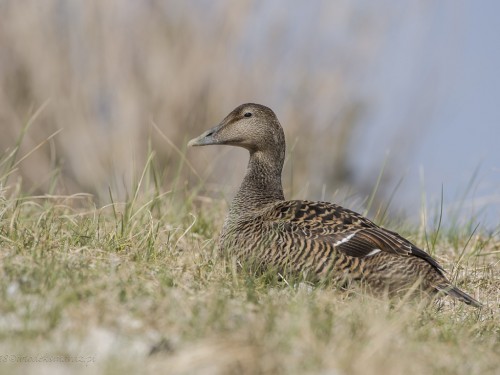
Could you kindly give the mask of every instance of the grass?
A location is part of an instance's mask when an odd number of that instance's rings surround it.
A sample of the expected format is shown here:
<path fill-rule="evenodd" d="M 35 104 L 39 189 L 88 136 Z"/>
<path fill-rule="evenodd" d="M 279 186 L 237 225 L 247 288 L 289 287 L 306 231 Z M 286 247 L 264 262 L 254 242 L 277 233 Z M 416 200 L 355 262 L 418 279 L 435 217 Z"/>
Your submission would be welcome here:
<path fill-rule="evenodd" d="M 356 94 L 359 74 L 378 61 L 381 43 L 393 30 L 381 26 L 379 14 L 362 11 L 362 22 L 344 22 L 360 19 L 358 6 L 327 7 L 297 45 L 289 45 L 289 33 L 296 29 L 296 17 L 275 6 L 280 23 L 271 15 L 256 42 L 257 49 L 246 49 L 248 36 L 263 8 L 254 6 L 252 1 L 239 2 L 237 7 L 197 7 L 188 2 L 154 1 L 133 9 L 104 1 L 66 2 L 46 0 L 43 7 L 37 2 L 0 2 L 1 98 L 0 175 L 0 374 L 78 373 L 268 374 L 482 374 L 495 373 L 500 366 L 499 293 L 500 226 L 491 231 L 449 218 L 434 224 L 425 223 L 425 214 L 419 229 L 400 222 L 389 225 L 436 255 L 458 285 L 487 305 L 481 311 L 445 299 L 438 305 L 394 304 L 351 291 L 281 282 L 272 274 L 257 276 L 236 270 L 234 263 L 217 257 L 216 240 L 228 206 L 221 200 L 201 196 L 209 187 L 195 171 L 206 167 L 206 155 L 191 155 L 193 167 L 176 145 L 185 144 L 186 133 L 198 134 L 229 108 L 250 98 L 261 98 L 278 111 L 291 136 L 308 123 L 308 132 L 291 147 L 289 193 L 308 189 L 301 184 L 316 177 L 338 187 L 351 172 L 347 149 L 359 116 L 373 104 Z M 339 56 L 353 56 L 312 69 L 310 56 L 322 55 L 322 44 L 310 43 L 326 25 L 350 37 L 348 45 L 341 38 L 328 45 Z M 381 173 L 366 206 L 382 222 L 388 222 L 388 201 L 377 210 L 376 191 L 389 181 Z M 228 155 L 214 150 L 211 157 L 230 164 Z M 319 159 L 313 149 L 333 150 L 333 155 Z M 131 159 L 146 167 L 137 176 Z M 146 126 L 151 117 L 160 125 Z M 184 182 L 195 175 L 196 184 Z M 156 165 L 168 166 L 165 174 Z"/>
<path fill-rule="evenodd" d="M 146 166 L 134 183 L 134 191 L 126 201 L 98 208 L 90 195 L 56 196 L 24 196 L 19 184 L 5 184 L 6 176 L 1 180 L 0 201 L 0 373 L 19 374 L 59 371 L 63 373 L 104 373 L 237 374 L 380 374 L 494 374 L 500 365 L 499 271 L 500 250 L 499 230 L 489 233 L 464 225 L 461 231 L 456 225 L 448 233 L 440 221 L 433 233 L 422 234 L 416 229 L 399 227 L 405 234 L 418 243 L 431 242 L 436 254 L 457 284 L 483 302 L 486 308 L 478 310 L 447 299 L 430 306 L 408 303 L 395 304 L 356 292 L 282 282 L 273 275 L 255 275 L 237 271 L 232 261 L 217 257 L 215 241 L 227 208 L 225 202 L 199 196 L 200 186 L 187 188 L 179 180 L 170 191 L 162 192 L 158 182 L 161 178 L 153 163 L 154 156 L 151 152 Z M 5 156 L 1 165 L 15 166 L 15 152 Z M 2 176 L 11 175 L 4 169 Z"/>

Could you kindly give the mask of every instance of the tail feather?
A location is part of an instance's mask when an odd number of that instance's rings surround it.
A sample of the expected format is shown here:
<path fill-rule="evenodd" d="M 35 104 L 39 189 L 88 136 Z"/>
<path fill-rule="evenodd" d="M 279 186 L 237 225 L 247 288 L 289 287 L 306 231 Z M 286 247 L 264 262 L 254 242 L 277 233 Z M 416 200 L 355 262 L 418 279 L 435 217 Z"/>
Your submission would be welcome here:
<path fill-rule="evenodd" d="M 438 286 L 437 289 L 442 292 L 459 300 L 460 301 L 477 308 L 481 308 L 482 304 L 478 301 L 469 295 L 458 288 L 450 284 L 443 286 Z"/>

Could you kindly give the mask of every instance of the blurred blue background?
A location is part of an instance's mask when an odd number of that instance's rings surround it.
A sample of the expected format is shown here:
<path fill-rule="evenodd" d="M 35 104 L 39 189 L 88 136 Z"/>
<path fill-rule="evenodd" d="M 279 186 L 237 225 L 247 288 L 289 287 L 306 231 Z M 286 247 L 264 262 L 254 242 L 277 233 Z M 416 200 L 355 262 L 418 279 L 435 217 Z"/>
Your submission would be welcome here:
<path fill-rule="evenodd" d="M 391 23 L 391 31 L 364 88 L 375 104 L 366 125 L 371 135 L 366 140 L 378 142 L 383 146 L 373 152 L 379 158 L 396 143 L 396 155 L 389 153 L 389 159 L 403 156 L 397 166 L 398 171 L 404 174 L 404 182 L 397 198 L 399 204 L 413 201 L 422 189 L 433 199 L 440 199 L 442 184 L 447 205 L 457 206 L 463 203 L 471 210 L 485 211 L 486 220 L 497 225 L 500 215 L 500 75 L 498 69 L 500 65 L 500 26 L 495 15 L 500 9 L 500 3 L 492 1 L 450 1 L 446 2 L 427 2 L 428 12 L 424 13 L 409 9 Z M 360 156 L 360 168 L 369 169 L 372 157 L 366 153 Z M 387 136 L 397 138 L 392 144 L 387 141 Z M 472 184 L 470 193 L 464 198 L 468 185 Z M 368 142 L 363 147 L 370 147 Z"/>
<path fill-rule="evenodd" d="M 106 202 L 109 186 L 125 195 L 135 174 L 143 167 L 150 146 L 156 153 L 157 164 L 164 169 L 164 185 L 178 181 L 179 150 L 190 139 L 217 122 L 240 103 L 254 101 L 274 108 L 287 134 L 289 155 L 284 173 L 284 186 L 289 197 L 334 200 L 361 210 L 383 172 L 375 203 L 381 208 L 391 200 L 390 215 L 404 214 L 411 222 L 433 221 L 443 190 L 444 224 L 459 216 L 487 227 L 498 226 L 500 211 L 500 91 L 500 24 L 497 19 L 500 3 L 492 1 L 271 1 L 142 1 L 68 1 L 46 0 L 22 2 L 2 0 L 0 6 L 0 151 L 9 154 L 23 124 L 36 109 L 45 106 L 30 129 L 22 147 L 26 154 L 57 130 L 63 130 L 19 166 L 18 174 L 27 190 L 44 193 L 50 189 L 54 169 L 58 171 L 62 193 L 86 191 Z M 240 150 L 214 149 L 188 153 L 188 158 L 207 181 L 206 194 L 221 192 L 228 201 L 240 182 L 247 156 Z M 188 170 L 183 177 L 192 184 L 197 181 Z M 159 126 L 165 138 L 152 127 L 151 119 Z"/>

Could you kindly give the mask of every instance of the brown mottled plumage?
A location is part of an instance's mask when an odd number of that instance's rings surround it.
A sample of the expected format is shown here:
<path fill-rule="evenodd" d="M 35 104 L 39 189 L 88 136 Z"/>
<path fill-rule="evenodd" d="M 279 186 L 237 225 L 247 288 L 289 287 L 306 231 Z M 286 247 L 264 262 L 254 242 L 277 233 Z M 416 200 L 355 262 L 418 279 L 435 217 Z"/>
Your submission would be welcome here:
<path fill-rule="evenodd" d="M 232 203 L 221 233 L 219 246 L 222 251 L 231 253 L 243 260 L 254 260 L 267 267 L 273 267 L 285 272 L 304 273 L 341 280 L 360 280 L 375 292 L 387 292 L 391 295 L 411 288 L 419 283 L 419 289 L 432 295 L 442 292 L 479 308 L 480 303 L 451 284 L 447 279 L 441 266 L 431 256 L 396 233 L 380 227 L 368 219 L 354 212 L 331 203 L 296 200 L 285 202 L 281 180 L 281 174 L 285 156 L 285 137 L 280 123 L 272 110 L 264 106 L 256 104 L 243 104 L 235 109 L 217 126 L 189 142 L 189 146 L 216 145 L 232 145 L 246 148 L 251 154 L 246 174 L 239 190 Z"/>

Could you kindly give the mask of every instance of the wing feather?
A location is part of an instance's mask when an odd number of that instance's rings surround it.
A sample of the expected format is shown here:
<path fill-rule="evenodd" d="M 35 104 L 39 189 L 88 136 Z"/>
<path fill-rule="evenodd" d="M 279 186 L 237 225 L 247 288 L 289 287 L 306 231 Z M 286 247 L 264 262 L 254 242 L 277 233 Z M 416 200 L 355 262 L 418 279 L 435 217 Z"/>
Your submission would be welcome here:
<path fill-rule="evenodd" d="M 376 255 L 378 251 L 400 256 L 415 256 L 425 260 L 443 275 L 443 269 L 430 255 L 396 233 L 380 227 L 368 219 L 355 212 L 334 204 L 323 202 L 299 201 L 284 201 L 275 205 L 265 215 L 266 220 L 273 225 L 277 225 L 292 238 L 313 239 L 322 242 L 329 243 L 339 251 L 347 255 L 358 258 L 362 258 Z"/>

